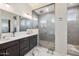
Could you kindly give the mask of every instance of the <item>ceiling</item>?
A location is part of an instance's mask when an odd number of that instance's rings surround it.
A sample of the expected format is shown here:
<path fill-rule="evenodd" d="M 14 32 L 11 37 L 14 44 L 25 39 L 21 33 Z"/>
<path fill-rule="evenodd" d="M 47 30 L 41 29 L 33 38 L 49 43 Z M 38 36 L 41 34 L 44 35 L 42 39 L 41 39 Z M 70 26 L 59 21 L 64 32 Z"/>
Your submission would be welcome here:
<path fill-rule="evenodd" d="M 43 14 L 54 12 L 55 8 L 54 9 L 54 4 L 50 4 L 48 5 L 47 5 L 41 8 L 37 9 L 34 10 L 34 12 L 38 15 L 45 15 Z"/>
<path fill-rule="evenodd" d="M 27 14 L 27 15 L 31 15 L 32 14 L 32 10 L 39 8 L 43 6 L 48 5 L 47 3 L 9 3 L 9 5 L 16 9 L 16 10 L 21 11 Z"/>
<path fill-rule="evenodd" d="M 79 6 L 79 3 L 68 3 L 68 5 L 67 3 L 68 7 L 72 7 Z"/>
<path fill-rule="evenodd" d="M 20 15 L 25 17 L 32 18 L 32 10 L 42 7 L 49 4 L 50 3 L 0 3 L 0 9 L 5 10 L 9 12 L 16 13 L 14 14 Z"/>
<path fill-rule="evenodd" d="M 43 10 L 44 12 L 47 11 L 45 12 L 49 11 L 45 8 L 38 9 L 38 8 L 51 4 L 49 3 L 5 3 L 7 4 L 11 7 L 4 7 L 7 5 L 3 5 L 1 8 L 1 3 L 0 6 L 0 10 L 2 8 L 3 10 L 12 11 L 10 12 L 16 13 L 23 16 L 27 17 L 27 16 L 31 17 L 32 15 L 32 10 L 37 9 L 39 10 L 35 11 L 39 14 L 41 14 L 40 11 Z M 68 7 L 78 6 L 79 4 L 79 3 L 70 3 L 66 5 L 68 5 Z M 50 11 L 55 9 L 51 7 L 49 7 L 49 8 L 47 7 L 49 10 Z M 4 3 L 3 2 L 3 4 L 4 4 Z"/>
<path fill-rule="evenodd" d="M 30 7 L 31 5 L 32 10 L 37 9 L 44 6 L 50 4 L 48 3 L 29 3 Z"/>
<path fill-rule="evenodd" d="M 37 15 L 42 15 L 50 12 L 54 12 L 55 10 L 55 6 L 54 8 L 55 4 L 51 4 L 46 6 L 45 7 L 34 10 Z M 68 3 L 67 6 L 69 8 L 79 7 L 79 3 Z"/>
<path fill-rule="evenodd" d="M 23 12 L 21 13 L 25 15 L 23 16 L 25 16 L 30 15 L 32 19 L 32 10 L 37 9 L 46 5 L 48 5 L 48 3 L 9 3 L 10 6 L 17 10 L 19 11 L 17 12 Z M 27 14 L 28 15 L 26 15 L 26 14 Z"/>

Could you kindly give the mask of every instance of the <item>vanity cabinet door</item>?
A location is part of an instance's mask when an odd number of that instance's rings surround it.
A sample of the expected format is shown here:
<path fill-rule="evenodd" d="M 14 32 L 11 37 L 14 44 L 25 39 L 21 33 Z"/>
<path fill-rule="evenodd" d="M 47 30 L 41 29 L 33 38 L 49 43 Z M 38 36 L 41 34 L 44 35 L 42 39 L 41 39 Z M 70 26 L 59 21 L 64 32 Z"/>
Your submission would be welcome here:
<path fill-rule="evenodd" d="M 30 37 L 30 49 L 31 49 L 35 46 L 37 45 L 37 35 L 34 35 Z"/>
<path fill-rule="evenodd" d="M 6 54 L 5 50 L 0 50 L 0 56 L 5 56 Z"/>
<path fill-rule="evenodd" d="M 35 35 L 34 37 L 33 35 L 34 45 L 35 47 L 37 44 L 37 35 Z"/>
<path fill-rule="evenodd" d="M 20 40 L 20 56 L 22 56 L 26 54 L 28 51 L 29 53 L 29 38 L 27 37 Z"/>
<path fill-rule="evenodd" d="M 19 54 L 19 41 L 17 40 L 15 41 L 13 41 L 5 43 L 0 45 L 0 52 L 1 54 L 0 55 L 11 56 L 18 56 Z"/>
<path fill-rule="evenodd" d="M 16 45 L 12 46 L 6 49 L 6 56 L 19 56 L 19 45 Z"/>
<path fill-rule="evenodd" d="M 20 50 L 24 49 L 25 48 L 29 48 L 29 38 L 24 38 L 20 40 Z"/>

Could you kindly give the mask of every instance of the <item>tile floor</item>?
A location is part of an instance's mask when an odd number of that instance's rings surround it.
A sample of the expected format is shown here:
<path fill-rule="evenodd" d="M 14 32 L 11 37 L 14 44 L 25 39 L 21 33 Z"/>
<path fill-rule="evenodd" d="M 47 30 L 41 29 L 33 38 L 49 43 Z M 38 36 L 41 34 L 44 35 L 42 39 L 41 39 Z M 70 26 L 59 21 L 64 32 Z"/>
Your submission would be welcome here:
<path fill-rule="evenodd" d="M 35 47 L 29 52 L 24 56 L 54 56 L 53 51 L 50 50 L 41 46 L 37 46 Z M 77 49 L 77 46 L 69 45 L 68 44 L 68 48 L 67 52 L 68 50 L 68 55 L 66 56 L 79 56 L 79 49 Z M 78 46 L 78 47 L 79 47 L 79 46 Z"/>
<path fill-rule="evenodd" d="M 46 48 L 39 46 L 34 47 L 30 52 L 29 52 L 24 56 L 53 56 L 53 51 L 49 50 Z"/>
<path fill-rule="evenodd" d="M 67 51 L 68 55 L 75 56 L 79 56 L 79 45 L 76 45 L 68 44 L 68 45 L 67 49 L 68 47 Z"/>

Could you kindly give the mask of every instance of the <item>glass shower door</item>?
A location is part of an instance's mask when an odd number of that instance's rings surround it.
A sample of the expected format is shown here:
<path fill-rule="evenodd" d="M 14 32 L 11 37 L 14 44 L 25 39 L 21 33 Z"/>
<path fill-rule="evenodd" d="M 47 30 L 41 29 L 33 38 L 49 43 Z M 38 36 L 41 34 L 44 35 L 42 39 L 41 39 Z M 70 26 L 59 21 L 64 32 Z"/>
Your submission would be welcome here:
<path fill-rule="evenodd" d="M 39 17 L 39 36 L 40 42 L 39 40 L 40 45 L 49 49 L 54 50 L 54 44 L 55 40 L 54 29 L 54 21 L 53 14 L 52 13 L 48 13 L 48 14 L 43 15 Z"/>
<path fill-rule="evenodd" d="M 39 8 L 35 10 L 33 10 L 33 15 L 36 15 L 38 19 L 38 25 L 39 33 L 38 37 L 39 41 L 39 46 L 45 47 L 46 48 L 50 50 L 54 50 L 55 48 L 55 35 L 54 31 L 55 33 L 54 22 L 54 4 L 49 4 L 49 5 Z"/>

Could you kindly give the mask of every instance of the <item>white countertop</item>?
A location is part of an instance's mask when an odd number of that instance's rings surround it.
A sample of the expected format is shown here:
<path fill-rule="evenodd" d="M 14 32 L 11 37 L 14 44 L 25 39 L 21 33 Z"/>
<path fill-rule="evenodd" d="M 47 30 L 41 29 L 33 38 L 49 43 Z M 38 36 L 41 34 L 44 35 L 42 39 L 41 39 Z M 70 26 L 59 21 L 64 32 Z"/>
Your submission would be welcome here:
<path fill-rule="evenodd" d="M 0 44 L 6 43 L 11 41 L 18 40 L 22 38 L 27 37 L 34 35 L 37 35 L 39 33 L 33 33 L 31 34 L 27 34 L 23 36 L 24 35 L 21 36 L 9 37 L 6 39 L 0 39 Z"/>

